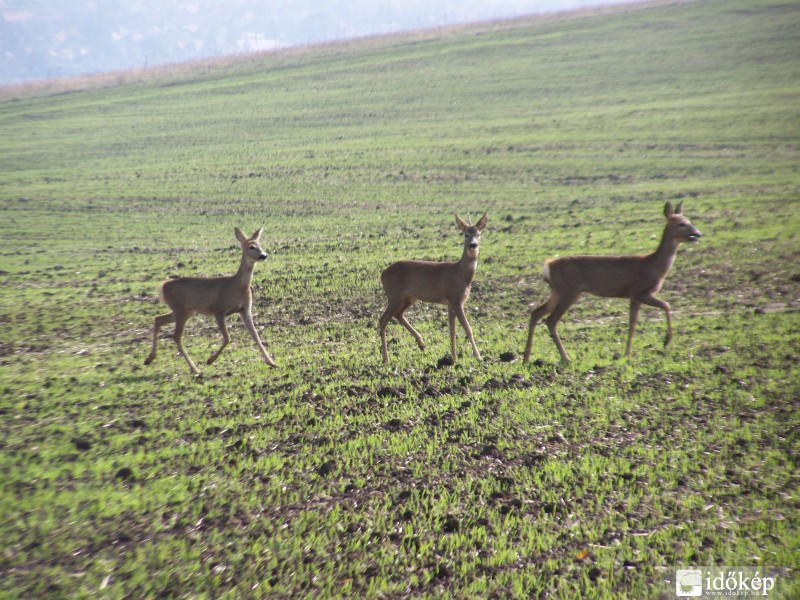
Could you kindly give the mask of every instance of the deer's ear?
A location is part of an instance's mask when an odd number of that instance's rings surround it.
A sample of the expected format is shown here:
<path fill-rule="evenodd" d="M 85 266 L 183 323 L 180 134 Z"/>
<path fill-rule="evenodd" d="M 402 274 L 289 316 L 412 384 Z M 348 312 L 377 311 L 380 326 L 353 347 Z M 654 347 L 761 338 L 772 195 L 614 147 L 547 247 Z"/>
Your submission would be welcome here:
<path fill-rule="evenodd" d="M 250 238 L 250 240 L 257 241 L 259 241 L 263 232 L 264 227 L 260 227 Z"/>
<path fill-rule="evenodd" d="M 675 209 L 675 214 L 682 214 L 683 205 L 683 201 L 681 201 Z"/>
<path fill-rule="evenodd" d="M 466 232 L 466 231 L 469 227 L 469 225 L 461 218 L 456 214 L 455 215 L 455 219 L 458 227 L 459 227 L 462 232 Z"/>
<path fill-rule="evenodd" d="M 479 221 L 475 224 L 476 229 L 480 232 L 485 228 L 488 223 L 488 218 L 487 213 L 484 213 L 484 214 Z"/>
<path fill-rule="evenodd" d="M 674 210 L 671 202 L 666 202 L 664 210 L 664 214 L 666 218 L 670 218 L 675 212 Z"/>
<path fill-rule="evenodd" d="M 238 227 L 234 228 L 236 239 L 242 243 L 248 242 L 247 238 Z"/>

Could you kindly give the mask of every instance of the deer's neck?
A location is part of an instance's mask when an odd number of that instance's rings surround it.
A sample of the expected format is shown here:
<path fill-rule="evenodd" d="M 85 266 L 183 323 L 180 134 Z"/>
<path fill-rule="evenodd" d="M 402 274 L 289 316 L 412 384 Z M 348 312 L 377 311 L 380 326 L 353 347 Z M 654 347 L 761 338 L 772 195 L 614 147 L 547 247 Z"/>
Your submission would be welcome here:
<path fill-rule="evenodd" d="M 233 278 L 239 287 L 245 287 L 249 288 L 252 279 L 255 263 L 249 260 L 244 256 L 243 256 L 238 270 Z"/>
<path fill-rule="evenodd" d="M 478 260 L 477 256 L 470 256 L 465 248 L 465 250 L 458 264 L 459 272 L 463 274 L 466 285 L 470 285 L 473 278 L 476 272 Z"/>
<path fill-rule="evenodd" d="M 654 253 L 649 256 L 654 267 L 662 277 L 669 271 L 673 263 L 678 250 L 679 244 L 675 239 L 668 235 L 665 231 L 658 247 Z"/>

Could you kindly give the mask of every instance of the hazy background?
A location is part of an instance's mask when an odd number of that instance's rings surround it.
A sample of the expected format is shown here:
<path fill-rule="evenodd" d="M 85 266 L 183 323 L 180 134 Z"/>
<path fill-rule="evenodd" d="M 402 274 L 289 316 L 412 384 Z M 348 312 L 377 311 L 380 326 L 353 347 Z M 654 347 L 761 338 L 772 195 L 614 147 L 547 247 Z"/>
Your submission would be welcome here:
<path fill-rule="evenodd" d="M 625 2 L 630 0 L 0 0 L 0 84 L 167 64 L 199 59 L 401 31 Z"/>

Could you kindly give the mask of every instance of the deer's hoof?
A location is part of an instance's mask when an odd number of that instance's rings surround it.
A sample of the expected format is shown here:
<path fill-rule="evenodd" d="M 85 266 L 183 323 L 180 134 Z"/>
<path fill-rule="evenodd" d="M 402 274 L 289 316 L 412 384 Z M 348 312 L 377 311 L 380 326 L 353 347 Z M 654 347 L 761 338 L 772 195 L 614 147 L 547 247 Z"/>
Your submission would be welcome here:
<path fill-rule="evenodd" d="M 155 357 L 152 355 L 151 355 L 147 357 L 144 362 L 144 365 L 148 365 L 153 361 Z"/>

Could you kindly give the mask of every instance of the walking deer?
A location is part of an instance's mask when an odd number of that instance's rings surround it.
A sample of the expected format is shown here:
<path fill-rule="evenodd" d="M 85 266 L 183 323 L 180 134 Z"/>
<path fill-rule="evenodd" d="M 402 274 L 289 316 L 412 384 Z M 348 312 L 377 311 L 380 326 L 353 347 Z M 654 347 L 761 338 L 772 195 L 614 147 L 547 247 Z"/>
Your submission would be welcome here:
<path fill-rule="evenodd" d="M 551 289 L 551 294 L 546 302 L 532 310 L 526 347 L 524 354 L 524 362 L 529 362 L 536 323 L 547 314 L 546 324 L 563 360 L 568 362 L 569 358 L 556 330 L 558 322 L 583 293 L 610 298 L 630 298 L 630 304 L 628 340 L 625 355 L 630 357 L 632 341 L 641 305 L 644 304 L 662 309 L 666 315 L 667 329 L 664 345 L 665 351 L 672 338 L 670 305 L 654 295 L 661 287 L 672 265 L 680 244 L 684 242 L 696 243 L 702 235 L 682 214 L 682 201 L 675 210 L 670 202 L 665 205 L 664 214 L 667 220 L 659 246 L 653 253 L 645 255 L 615 256 L 569 256 L 546 261 L 544 265 L 544 277 Z"/>
<path fill-rule="evenodd" d="M 267 255 L 260 245 L 260 238 L 263 231 L 263 226 L 248 238 L 236 227 L 235 234 L 242 248 L 242 256 L 239 270 L 232 276 L 208 278 L 202 277 L 180 277 L 165 281 L 161 287 L 161 298 L 171 309 L 170 313 L 155 317 L 152 350 L 144 364 L 148 366 L 156 357 L 159 328 L 175 321 L 174 340 L 180 353 L 186 361 L 194 374 L 200 375 L 200 371 L 184 349 L 181 339 L 186 322 L 194 314 L 214 315 L 223 338 L 222 346 L 208 359 L 207 364 L 212 364 L 220 355 L 230 340 L 225 318 L 230 314 L 239 313 L 247 330 L 257 345 L 266 363 L 274 367 L 276 366 L 260 339 L 252 319 L 252 295 L 250 284 L 256 263 L 266 259 Z"/>
<path fill-rule="evenodd" d="M 386 336 L 386 327 L 393 317 L 410 332 L 421 349 L 426 349 L 423 338 L 404 317 L 404 312 L 418 301 L 447 305 L 453 363 L 457 361 L 455 319 L 459 320 L 469 339 L 475 359 L 482 360 L 464 311 L 464 305 L 470 294 L 470 288 L 477 266 L 480 236 L 488 221 L 486 213 L 476 224 L 472 225 L 455 215 L 456 223 L 464 235 L 464 249 L 460 260 L 456 262 L 443 262 L 408 260 L 395 262 L 382 272 L 381 281 L 388 298 L 388 305 L 379 322 L 383 362 L 389 363 Z"/>

